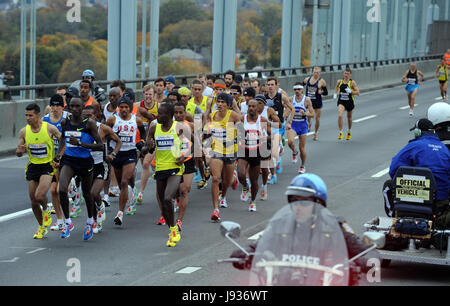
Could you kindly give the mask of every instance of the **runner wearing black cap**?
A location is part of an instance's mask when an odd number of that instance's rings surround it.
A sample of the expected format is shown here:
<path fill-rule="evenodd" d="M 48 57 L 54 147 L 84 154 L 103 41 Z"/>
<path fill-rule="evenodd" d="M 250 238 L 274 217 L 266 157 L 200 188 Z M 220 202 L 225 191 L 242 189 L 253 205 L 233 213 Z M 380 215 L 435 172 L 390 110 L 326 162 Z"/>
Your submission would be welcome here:
<path fill-rule="evenodd" d="M 61 124 L 62 120 L 68 117 L 68 112 L 63 110 L 64 106 L 64 102 L 63 97 L 57 94 L 50 98 L 49 106 L 51 111 L 48 115 L 44 116 L 43 121 L 47 122 L 57 127 L 60 133 L 62 129 Z M 51 230 L 62 230 L 64 226 L 64 221 L 59 199 L 58 191 L 59 173 L 59 169 L 55 169 L 55 173 L 52 179 L 52 182 L 50 188 L 52 201 L 52 205 L 57 217 L 57 221 L 51 228 Z M 54 139 L 55 153 L 55 157 L 58 152 L 59 143 L 59 139 Z"/>
<path fill-rule="evenodd" d="M 271 122 L 271 128 L 279 128 L 281 124 L 277 114 L 273 108 L 267 106 L 267 102 L 264 95 L 256 95 L 255 100 L 258 101 L 258 114 L 264 118 Z M 261 200 L 267 200 L 268 196 L 267 185 L 268 181 L 268 177 L 270 170 L 269 170 L 272 166 L 272 155 L 270 154 L 269 156 L 261 158 L 262 180 L 263 182 L 261 196 Z M 270 149 L 270 146 L 267 148 Z"/>
<path fill-rule="evenodd" d="M 128 188 L 129 184 L 134 189 L 134 182 L 133 178 L 137 161 L 137 149 L 140 149 L 145 145 L 143 140 L 137 144 L 136 143 L 137 132 L 139 131 L 141 139 L 145 139 L 145 129 L 142 120 L 131 113 L 133 106 L 132 102 L 126 97 L 122 97 L 119 102 L 119 116 L 112 116 L 107 120 L 106 125 L 110 126 L 122 141 L 122 145 L 112 164 L 120 188 L 119 205 L 119 210 L 114 220 L 115 224 L 119 226 L 123 224 L 123 216 L 128 199 Z M 127 214 L 133 214 L 136 210 L 134 200 L 127 209 Z M 115 142 L 111 142 L 111 146 L 115 149 Z"/>

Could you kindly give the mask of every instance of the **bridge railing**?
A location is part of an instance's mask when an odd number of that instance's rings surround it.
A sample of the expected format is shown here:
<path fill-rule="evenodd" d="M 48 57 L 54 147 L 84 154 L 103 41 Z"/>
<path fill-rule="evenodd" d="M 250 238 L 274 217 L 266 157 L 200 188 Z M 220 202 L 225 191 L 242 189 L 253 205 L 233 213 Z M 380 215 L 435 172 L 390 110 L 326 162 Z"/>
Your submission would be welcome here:
<path fill-rule="evenodd" d="M 405 58 L 389 59 L 370 61 L 357 62 L 323 65 L 319 65 L 323 72 L 341 71 L 347 68 L 355 69 L 362 68 L 372 68 L 376 70 L 378 66 L 417 62 L 429 60 L 435 60 L 441 58 L 443 54 L 435 54 L 433 55 L 428 55 Z M 235 73 L 248 77 L 257 75 L 257 78 L 262 78 L 266 77 L 296 75 L 311 73 L 315 66 L 301 66 L 303 67 L 285 68 L 278 68 L 251 70 L 239 71 Z M 72 83 L 55 83 L 53 84 L 44 84 L 16 86 L 6 86 L 0 87 L 0 93 L 3 92 L 3 101 L 8 101 L 12 100 L 12 92 L 23 91 L 35 91 L 35 96 L 38 98 L 45 98 L 45 90 L 55 89 L 61 86 L 70 86 Z M 127 84 L 141 85 L 136 88 L 142 88 L 147 84 L 156 80 L 156 78 L 140 78 L 138 79 L 122 80 Z M 197 74 L 192 74 L 188 75 L 175 75 L 176 80 L 181 80 L 180 85 L 187 85 L 189 80 L 197 78 Z M 109 85 L 113 80 L 101 80 L 94 82 L 100 86 Z M 210 73 L 218 77 L 223 77 L 225 73 Z"/>

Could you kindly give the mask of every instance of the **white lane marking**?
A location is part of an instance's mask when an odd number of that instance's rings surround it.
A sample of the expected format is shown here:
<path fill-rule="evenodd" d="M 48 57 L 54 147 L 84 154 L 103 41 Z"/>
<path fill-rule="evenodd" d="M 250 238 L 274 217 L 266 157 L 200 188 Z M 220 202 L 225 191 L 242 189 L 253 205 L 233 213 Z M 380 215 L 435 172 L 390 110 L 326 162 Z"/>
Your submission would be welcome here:
<path fill-rule="evenodd" d="M 315 134 L 315 132 L 311 132 L 307 134 L 305 135 L 307 136 L 311 136 Z M 296 135 L 295 140 L 298 140 L 299 138 L 299 136 L 297 136 Z"/>
<path fill-rule="evenodd" d="M 12 258 L 14 259 L 8 260 L 0 260 L 0 263 L 13 263 L 19 260 L 21 258 L 17 257 Z"/>
<path fill-rule="evenodd" d="M 262 231 L 248 238 L 248 240 L 256 240 L 258 239 L 263 235 L 264 231 Z"/>
<path fill-rule="evenodd" d="M 201 267 L 188 267 L 184 268 L 176 272 L 178 274 L 190 274 L 197 271 L 201 269 Z"/>
<path fill-rule="evenodd" d="M 389 173 L 389 168 L 385 169 L 379 172 L 372 176 L 372 178 L 379 178 Z"/>
<path fill-rule="evenodd" d="M 442 100 L 442 97 L 438 97 L 436 98 L 434 99 L 436 100 Z"/>
<path fill-rule="evenodd" d="M 373 115 L 365 117 L 352 121 L 355 123 L 357 123 L 372 119 L 377 117 L 377 115 Z"/>
<path fill-rule="evenodd" d="M 410 106 L 403 106 L 405 107 L 400 107 L 399 110 L 403 110 L 410 109 Z M 415 104 L 415 107 L 419 106 L 419 104 Z"/>
<path fill-rule="evenodd" d="M 12 157 L 1 159 L 0 158 L 0 162 L 6 162 L 10 161 L 24 159 L 29 157 L 27 156 L 21 156 L 23 157 L 18 158 L 20 157 Z"/>
<path fill-rule="evenodd" d="M 15 219 L 29 214 L 32 213 L 32 208 L 24 210 L 14 213 L 3 216 L 0 217 L 0 223 Z"/>
<path fill-rule="evenodd" d="M 27 254 L 31 254 L 41 251 L 46 250 L 46 248 L 30 247 L 11 247 L 9 248 L 16 249 L 34 249 L 25 253 Z"/>
<path fill-rule="evenodd" d="M 31 213 L 32 213 L 32 208 L 20 211 L 6 215 L 2 216 L 0 216 L 0 223 L 12 220 L 20 217 L 25 216 Z M 50 201 L 49 203 L 47 203 L 49 209 L 51 209 L 53 205 L 52 204 Z M 142 180 L 138 180 L 135 182 L 135 186 L 140 183 L 141 181 Z"/>

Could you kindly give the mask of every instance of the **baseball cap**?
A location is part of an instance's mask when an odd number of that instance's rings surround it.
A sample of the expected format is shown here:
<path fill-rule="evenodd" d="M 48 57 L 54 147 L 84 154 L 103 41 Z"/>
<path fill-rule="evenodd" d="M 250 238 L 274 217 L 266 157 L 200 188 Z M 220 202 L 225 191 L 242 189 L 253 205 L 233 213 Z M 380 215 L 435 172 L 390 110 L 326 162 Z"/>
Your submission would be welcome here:
<path fill-rule="evenodd" d="M 253 87 L 249 87 L 245 89 L 243 93 L 244 97 L 245 96 L 255 97 L 256 96 L 256 92 L 254 88 Z"/>
<path fill-rule="evenodd" d="M 50 101 L 49 105 L 52 106 L 59 106 L 64 107 L 64 101 L 62 96 L 58 94 L 54 94 L 50 99 Z"/>
<path fill-rule="evenodd" d="M 266 97 L 264 95 L 258 94 L 260 95 L 256 95 L 255 100 L 260 101 L 261 101 L 265 104 L 267 104 Z"/>
<path fill-rule="evenodd" d="M 123 103 L 128 104 L 129 107 L 132 108 L 131 102 L 129 98 L 126 96 L 122 96 L 122 97 L 119 101 L 118 105 L 123 104 Z"/>
<path fill-rule="evenodd" d="M 409 130 L 412 131 L 417 128 L 418 129 L 419 129 L 422 131 L 427 131 L 435 129 L 433 124 L 430 120 L 423 118 L 425 119 L 422 119 L 418 120 L 414 126 Z"/>
<path fill-rule="evenodd" d="M 135 93 L 132 91 L 125 91 L 123 95 L 123 97 L 125 97 L 129 99 L 130 101 L 132 101 L 130 100 L 135 101 Z"/>
<path fill-rule="evenodd" d="M 72 97 L 76 97 L 79 96 L 79 90 L 77 88 L 73 87 L 69 87 L 66 91 L 65 95 L 68 96 Z"/>
<path fill-rule="evenodd" d="M 174 76 L 170 75 L 171 76 L 167 76 L 165 79 L 166 82 L 169 82 L 175 85 L 176 85 L 176 80 Z"/>

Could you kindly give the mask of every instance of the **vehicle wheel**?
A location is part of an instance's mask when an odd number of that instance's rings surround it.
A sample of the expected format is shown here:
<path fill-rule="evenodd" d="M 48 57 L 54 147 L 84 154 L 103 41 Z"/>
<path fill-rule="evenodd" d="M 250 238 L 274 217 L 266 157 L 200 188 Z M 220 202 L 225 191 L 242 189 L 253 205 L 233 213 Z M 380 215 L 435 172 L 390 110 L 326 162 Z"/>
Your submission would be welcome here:
<path fill-rule="evenodd" d="M 381 263 L 381 267 L 384 268 L 388 268 L 390 266 L 391 260 L 387 259 L 383 259 Z"/>

